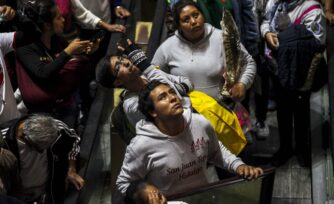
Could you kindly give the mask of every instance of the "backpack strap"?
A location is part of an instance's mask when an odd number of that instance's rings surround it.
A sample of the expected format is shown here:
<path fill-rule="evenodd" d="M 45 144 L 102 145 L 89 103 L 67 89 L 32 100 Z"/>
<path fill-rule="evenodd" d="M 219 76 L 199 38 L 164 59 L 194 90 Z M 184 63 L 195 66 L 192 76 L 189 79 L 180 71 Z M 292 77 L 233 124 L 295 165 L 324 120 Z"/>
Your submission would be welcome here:
<path fill-rule="evenodd" d="M 300 24 L 306 14 L 315 9 L 321 9 L 320 5 L 313 5 L 311 6 L 304 11 L 294 22 L 293 24 L 296 25 Z"/>

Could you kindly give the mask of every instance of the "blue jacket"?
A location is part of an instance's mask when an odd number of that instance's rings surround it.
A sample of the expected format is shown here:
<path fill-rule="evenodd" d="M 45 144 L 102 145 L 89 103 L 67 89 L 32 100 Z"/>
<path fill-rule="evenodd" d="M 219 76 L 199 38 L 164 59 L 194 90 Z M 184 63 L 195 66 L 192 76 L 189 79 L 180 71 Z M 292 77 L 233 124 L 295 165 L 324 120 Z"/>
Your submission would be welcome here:
<path fill-rule="evenodd" d="M 253 57 L 259 54 L 258 43 L 258 35 L 259 35 L 256 22 L 256 18 L 252 10 L 254 2 L 253 0 L 232 0 L 233 9 L 233 13 L 234 19 L 238 27 L 240 35 L 241 41 L 247 50 Z"/>

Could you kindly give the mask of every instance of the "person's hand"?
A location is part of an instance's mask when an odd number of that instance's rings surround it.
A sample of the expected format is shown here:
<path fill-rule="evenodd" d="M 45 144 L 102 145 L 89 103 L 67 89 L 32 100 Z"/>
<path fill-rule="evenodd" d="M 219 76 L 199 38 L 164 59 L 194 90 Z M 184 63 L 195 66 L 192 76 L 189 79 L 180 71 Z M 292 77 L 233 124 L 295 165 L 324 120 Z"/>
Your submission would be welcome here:
<path fill-rule="evenodd" d="M 110 32 L 119 32 L 124 33 L 126 30 L 125 26 L 118 24 L 108 24 L 105 26 L 106 30 L 108 30 Z"/>
<path fill-rule="evenodd" d="M 157 191 L 151 191 L 153 192 L 148 192 L 147 195 L 146 201 L 149 201 L 146 203 L 151 204 L 167 204 L 167 200 L 163 194 L 161 192 Z"/>
<path fill-rule="evenodd" d="M 325 12 L 325 16 L 327 20 L 328 20 L 330 24 L 334 24 L 334 14 L 332 10 L 326 10 Z"/>
<path fill-rule="evenodd" d="M 73 40 L 64 50 L 67 54 L 72 56 L 73 55 L 81 54 L 86 52 L 88 48 L 91 44 L 92 43 L 88 40 L 81 41 L 81 40 L 77 38 Z"/>
<path fill-rule="evenodd" d="M 244 164 L 243 164 L 237 167 L 237 174 L 245 179 L 250 180 L 251 180 L 258 178 L 261 174 L 262 176 L 263 172 L 262 168 L 258 167 L 255 167 Z"/>
<path fill-rule="evenodd" d="M 5 21 L 9 21 L 13 19 L 14 18 L 16 14 L 15 10 L 8 6 L 0 6 L 0 15 L 2 15 Z"/>
<path fill-rule="evenodd" d="M 189 91 L 189 86 L 188 88 L 187 84 L 183 83 L 174 83 L 174 85 L 181 96 L 187 96 L 187 94 Z"/>
<path fill-rule="evenodd" d="M 88 45 L 87 49 L 86 50 L 86 54 L 91 54 L 95 52 L 99 47 L 100 43 L 102 39 L 98 39 L 93 42 L 90 42 Z"/>
<path fill-rule="evenodd" d="M 122 19 L 127 17 L 131 15 L 129 11 L 121 6 L 117 6 L 115 9 L 115 14 L 117 17 Z"/>
<path fill-rule="evenodd" d="M 150 64 L 144 52 L 134 44 L 132 42 L 130 39 L 127 39 L 127 45 L 122 45 L 118 43 L 117 45 L 117 49 L 121 51 L 125 54 L 126 54 L 129 60 L 142 71 L 143 71 L 150 66 Z"/>
<path fill-rule="evenodd" d="M 79 175 L 74 171 L 69 170 L 67 175 L 66 182 L 69 183 L 73 184 L 77 190 L 81 190 L 84 186 L 85 184 L 85 182 L 81 176 Z"/>
<path fill-rule="evenodd" d="M 279 45 L 278 37 L 276 33 L 270 32 L 269 32 L 265 34 L 265 37 L 266 41 L 269 45 L 270 46 L 273 48 L 277 48 Z"/>
<path fill-rule="evenodd" d="M 126 42 L 123 42 L 123 44 L 119 43 L 121 42 L 117 43 L 117 49 L 127 55 L 128 55 L 133 51 L 139 49 L 135 44 L 134 45 L 130 39 L 126 39 Z"/>
<path fill-rule="evenodd" d="M 230 90 L 229 91 L 231 98 L 235 101 L 240 101 L 244 99 L 246 92 L 246 88 L 245 84 L 244 84 L 240 82 L 235 84 L 234 84 Z"/>

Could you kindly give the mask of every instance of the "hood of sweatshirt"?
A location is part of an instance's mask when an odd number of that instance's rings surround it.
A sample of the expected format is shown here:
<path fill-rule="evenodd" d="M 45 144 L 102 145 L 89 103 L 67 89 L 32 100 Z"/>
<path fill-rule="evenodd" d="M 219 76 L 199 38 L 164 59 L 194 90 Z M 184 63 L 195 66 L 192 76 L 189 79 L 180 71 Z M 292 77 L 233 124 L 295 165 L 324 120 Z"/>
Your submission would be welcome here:
<path fill-rule="evenodd" d="M 183 35 L 179 32 L 181 31 L 177 30 L 175 32 L 175 36 L 179 38 L 179 39 L 188 43 L 195 44 L 193 45 L 201 44 L 201 43 L 206 41 L 211 35 L 213 32 L 215 28 L 211 25 L 207 23 L 205 23 L 204 26 L 205 31 L 204 36 L 201 40 L 195 43 L 193 43 L 183 37 Z"/>
<path fill-rule="evenodd" d="M 140 137 L 142 136 L 149 137 L 157 139 L 173 139 L 177 138 L 178 135 L 174 136 L 170 136 L 165 134 L 161 132 L 158 128 L 153 122 L 142 119 L 136 125 L 136 130 L 137 136 L 135 137 Z M 191 120 L 192 115 L 191 113 L 191 109 L 184 107 L 183 117 L 185 121 L 185 125 L 184 130 L 180 133 L 178 134 L 180 135 L 189 127 Z"/>

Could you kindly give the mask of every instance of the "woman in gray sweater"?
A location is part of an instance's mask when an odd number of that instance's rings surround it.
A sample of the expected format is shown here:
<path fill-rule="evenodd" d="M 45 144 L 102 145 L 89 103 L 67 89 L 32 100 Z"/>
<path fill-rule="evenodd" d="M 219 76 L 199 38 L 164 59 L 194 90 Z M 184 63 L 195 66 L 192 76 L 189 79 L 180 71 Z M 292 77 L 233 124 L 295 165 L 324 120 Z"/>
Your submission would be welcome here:
<path fill-rule="evenodd" d="M 205 93 L 216 99 L 220 99 L 220 86 L 221 88 L 225 63 L 223 42 L 221 30 L 215 28 L 209 24 L 204 23 L 205 20 L 201 11 L 197 4 L 190 0 L 180 0 L 174 7 L 174 23 L 177 29 L 174 36 L 167 39 L 157 50 L 151 64 L 160 66 L 163 71 L 175 75 L 179 75 L 189 77 L 194 84 L 194 89 Z M 229 90 L 233 100 L 240 100 L 244 97 L 246 89 L 250 87 L 256 74 L 256 66 L 254 61 L 242 44 L 241 46 L 243 59 L 245 65 L 241 69 L 241 73 L 237 83 Z"/>

